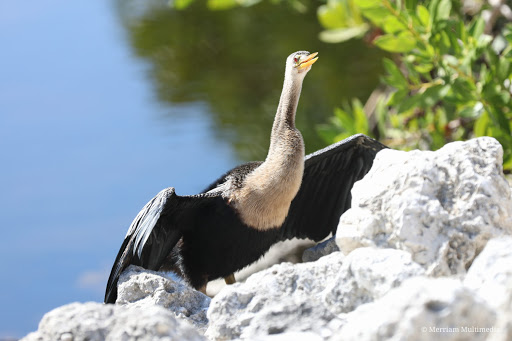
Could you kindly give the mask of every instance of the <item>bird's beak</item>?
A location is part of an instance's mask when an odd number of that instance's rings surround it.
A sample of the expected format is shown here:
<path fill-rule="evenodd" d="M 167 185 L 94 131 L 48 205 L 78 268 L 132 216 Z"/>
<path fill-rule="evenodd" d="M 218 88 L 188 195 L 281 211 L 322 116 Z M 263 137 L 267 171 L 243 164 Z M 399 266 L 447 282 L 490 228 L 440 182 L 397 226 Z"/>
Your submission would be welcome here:
<path fill-rule="evenodd" d="M 302 61 L 300 63 L 298 66 L 299 69 L 303 69 L 308 67 L 315 63 L 318 59 L 318 57 L 316 57 L 318 54 L 318 52 L 316 52 L 309 55 Z"/>

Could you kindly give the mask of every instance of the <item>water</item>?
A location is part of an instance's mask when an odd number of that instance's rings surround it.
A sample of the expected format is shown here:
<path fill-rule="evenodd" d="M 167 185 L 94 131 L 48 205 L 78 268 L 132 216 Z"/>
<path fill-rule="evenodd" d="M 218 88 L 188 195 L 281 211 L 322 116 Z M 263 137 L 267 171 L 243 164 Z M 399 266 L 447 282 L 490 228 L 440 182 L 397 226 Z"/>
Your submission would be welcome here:
<path fill-rule="evenodd" d="M 309 153 L 325 144 L 316 136 L 315 126 L 331 115 L 333 107 L 354 96 L 365 98 L 377 82 L 381 55 L 359 43 L 327 45 L 316 40 L 319 29 L 314 12 L 302 16 L 282 7 L 257 6 L 253 8 L 226 12 L 211 12 L 196 8 L 179 14 L 152 2 L 94 0 L 85 2 L 48 0 L 29 4 L 20 2 L 0 3 L 0 165 L 0 210 L 1 218 L 0 258 L 4 260 L 0 285 L 0 338 L 20 337 L 33 330 L 44 313 L 58 306 L 75 301 L 101 301 L 108 273 L 129 224 L 141 207 L 163 187 L 174 186 L 179 194 L 197 193 L 223 172 L 242 161 L 264 158 L 273 117 L 281 89 L 285 57 L 293 51 L 306 49 L 320 52 L 320 59 L 306 78 L 300 102 L 297 123 L 304 136 Z"/>

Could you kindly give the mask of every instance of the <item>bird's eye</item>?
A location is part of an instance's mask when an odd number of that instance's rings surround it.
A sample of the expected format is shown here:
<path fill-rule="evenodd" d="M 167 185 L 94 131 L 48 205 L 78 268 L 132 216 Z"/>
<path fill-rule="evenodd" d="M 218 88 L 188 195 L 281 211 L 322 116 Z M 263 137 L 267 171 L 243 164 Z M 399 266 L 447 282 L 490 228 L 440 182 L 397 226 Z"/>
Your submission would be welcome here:
<path fill-rule="evenodd" d="M 300 58 L 301 57 L 294 57 L 294 62 L 297 63 L 299 62 Z"/>

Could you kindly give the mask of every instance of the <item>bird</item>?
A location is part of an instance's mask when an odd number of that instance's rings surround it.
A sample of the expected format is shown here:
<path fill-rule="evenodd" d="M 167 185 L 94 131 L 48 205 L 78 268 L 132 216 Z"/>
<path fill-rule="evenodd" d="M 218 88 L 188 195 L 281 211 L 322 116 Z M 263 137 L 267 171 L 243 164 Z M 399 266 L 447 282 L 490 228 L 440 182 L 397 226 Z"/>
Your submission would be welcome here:
<path fill-rule="evenodd" d="M 340 216 L 350 207 L 352 185 L 368 172 L 377 153 L 387 146 L 363 134 L 358 134 L 306 156 L 302 135 L 295 125 L 295 117 L 304 78 L 318 59 L 317 54 L 299 50 L 286 58 L 284 83 L 272 128 L 268 154 L 263 162 L 249 162 L 236 167 L 226 173 L 199 194 L 186 196 L 177 195 L 173 186 L 162 190 L 146 204 L 131 223 L 114 263 L 106 287 L 104 303 L 116 303 L 119 276 L 131 264 L 151 270 L 172 271 L 182 277 L 190 286 L 205 293 L 208 281 L 223 277 L 228 284 L 234 282 L 233 273 L 256 261 L 264 255 L 273 244 L 286 239 L 299 238 L 320 241 L 335 233 Z"/>

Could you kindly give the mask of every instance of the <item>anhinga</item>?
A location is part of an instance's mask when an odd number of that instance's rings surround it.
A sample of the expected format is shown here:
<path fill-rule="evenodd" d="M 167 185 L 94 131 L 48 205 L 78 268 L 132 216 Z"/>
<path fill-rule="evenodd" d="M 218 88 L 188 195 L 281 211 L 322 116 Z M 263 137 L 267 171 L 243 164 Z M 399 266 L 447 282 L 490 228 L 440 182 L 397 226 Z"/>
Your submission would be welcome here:
<path fill-rule="evenodd" d="M 284 84 L 272 129 L 270 147 L 265 162 L 251 162 L 237 167 L 226 173 L 201 194 L 190 196 L 177 196 L 173 187 L 164 189 L 145 205 L 131 224 L 113 266 L 106 288 L 105 303 L 115 303 L 117 296 L 117 284 L 120 274 L 128 265 L 133 264 L 152 270 L 175 271 L 189 282 L 191 286 L 204 292 L 208 281 L 218 278 L 233 279 L 232 274 L 259 259 L 276 242 L 294 237 L 311 239 L 318 241 L 335 232 L 340 215 L 350 207 L 350 191 L 355 181 L 360 179 L 369 171 L 376 153 L 386 147 L 378 142 L 364 135 L 357 135 L 304 157 L 304 144 L 301 134 L 295 127 L 295 116 L 304 77 L 318 58 L 306 51 L 298 51 L 287 57 Z"/>

